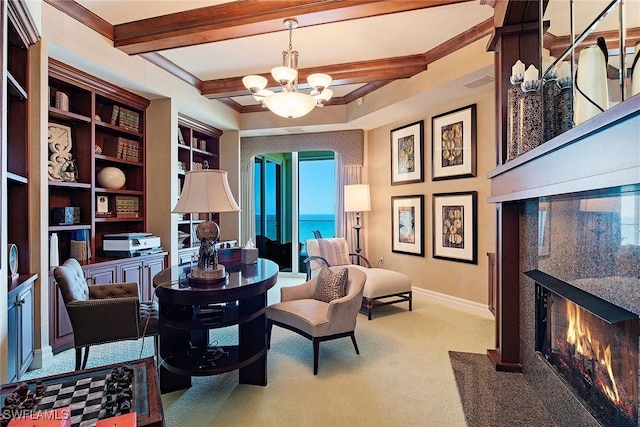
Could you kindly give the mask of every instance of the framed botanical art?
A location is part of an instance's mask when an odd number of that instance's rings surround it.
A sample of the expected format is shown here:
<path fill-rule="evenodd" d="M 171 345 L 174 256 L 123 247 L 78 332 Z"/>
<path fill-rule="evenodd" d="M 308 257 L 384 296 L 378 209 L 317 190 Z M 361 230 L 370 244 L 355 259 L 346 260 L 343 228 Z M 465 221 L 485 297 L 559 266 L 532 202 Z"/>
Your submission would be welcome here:
<path fill-rule="evenodd" d="M 401 253 L 418 256 L 424 256 L 424 195 L 412 195 L 410 196 L 392 196 L 391 200 L 392 204 L 392 252 Z"/>
<path fill-rule="evenodd" d="M 424 182 L 423 164 L 424 134 L 424 121 L 420 121 L 395 129 L 391 130 L 391 184 L 393 185 Z"/>
<path fill-rule="evenodd" d="M 468 106 L 439 115 L 432 118 L 432 181 L 438 180 L 476 176 L 476 103 Z"/>
<path fill-rule="evenodd" d="M 468 263 L 477 264 L 477 192 L 462 192 L 433 194 L 433 257 L 436 258 Z"/>

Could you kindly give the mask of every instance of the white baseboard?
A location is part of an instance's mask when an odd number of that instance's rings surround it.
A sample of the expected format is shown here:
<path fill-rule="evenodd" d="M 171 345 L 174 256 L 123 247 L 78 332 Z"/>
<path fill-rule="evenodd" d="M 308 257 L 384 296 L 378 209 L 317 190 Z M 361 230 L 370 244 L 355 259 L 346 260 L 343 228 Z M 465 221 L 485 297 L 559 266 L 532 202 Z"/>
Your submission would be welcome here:
<path fill-rule="evenodd" d="M 52 346 L 47 346 L 41 349 L 36 349 L 34 353 L 34 358 L 28 369 L 30 370 L 39 369 L 48 366 L 53 363 L 53 359 L 54 355 L 52 351 Z"/>
<path fill-rule="evenodd" d="M 440 293 L 422 288 L 412 287 L 413 292 L 418 293 L 437 303 L 447 306 L 451 308 L 469 313 L 485 319 L 494 320 L 496 319 L 486 305 L 472 301 Z"/>

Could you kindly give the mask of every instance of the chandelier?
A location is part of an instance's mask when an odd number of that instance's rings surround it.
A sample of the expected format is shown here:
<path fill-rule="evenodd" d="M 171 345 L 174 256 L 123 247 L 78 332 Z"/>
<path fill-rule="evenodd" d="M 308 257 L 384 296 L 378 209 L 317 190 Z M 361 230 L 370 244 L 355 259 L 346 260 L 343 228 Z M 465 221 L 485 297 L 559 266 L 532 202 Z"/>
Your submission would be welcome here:
<path fill-rule="evenodd" d="M 282 66 L 274 67 L 271 71 L 272 76 L 281 86 L 281 92 L 276 92 L 266 89 L 268 81 L 265 77 L 258 75 L 246 75 L 242 80 L 245 87 L 250 90 L 254 98 L 262 105 L 281 117 L 290 118 L 302 117 L 310 112 L 316 106 L 321 107 L 332 97 L 333 91 L 327 87 L 331 84 L 332 78 L 328 74 L 318 73 L 310 74 L 307 78 L 307 82 L 312 89 L 309 94 L 298 91 L 298 52 L 292 49 L 292 30 L 298 26 L 297 20 L 291 18 L 284 20 L 284 27 L 289 30 L 289 43 L 288 50 L 282 52 L 283 57 Z"/>

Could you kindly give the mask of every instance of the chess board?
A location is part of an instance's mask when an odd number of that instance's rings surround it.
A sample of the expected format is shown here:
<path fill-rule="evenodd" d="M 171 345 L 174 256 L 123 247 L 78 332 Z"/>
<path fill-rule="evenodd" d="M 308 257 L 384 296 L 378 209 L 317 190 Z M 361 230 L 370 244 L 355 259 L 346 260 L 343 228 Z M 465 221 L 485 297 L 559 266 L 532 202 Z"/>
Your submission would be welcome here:
<path fill-rule="evenodd" d="M 94 427 L 98 420 L 123 414 L 119 407 L 114 408 L 106 402 L 114 400 L 114 395 L 110 391 L 109 385 L 116 368 L 122 367 L 133 368 L 133 377 L 131 383 L 131 403 L 130 412 L 136 412 L 139 426 L 163 426 L 163 419 L 162 408 L 155 376 L 155 365 L 152 358 L 117 365 L 112 365 L 32 380 L 26 382 L 30 393 L 36 393 L 36 387 L 39 382 L 45 389 L 35 397 L 33 411 L 43 411 L 70 406 L 72 427 Z M 2 386 L 0 390 L 0 403 L 4 404 L 7 397 L 20 387 L 21 382 Z"/>
<path fill-rule="evenodd" d="M 106 418 L 110 416 L 121 415 L 120 411 L 112 415 L 107 415 L 106 406 L 107 399 L 106 386 L 106 382 L 111 374 L 101 374 L 95 376 L 62 382 L 63 383 L 51 384 L 45 387 L 45 391 L 42 397 L 38 399 L 34 410 L 40 411 L 54 409 L 62 407 L 69 406 L 71 411 L 71 425 L 81 427 L 94 427 L 98 419 Z"/>

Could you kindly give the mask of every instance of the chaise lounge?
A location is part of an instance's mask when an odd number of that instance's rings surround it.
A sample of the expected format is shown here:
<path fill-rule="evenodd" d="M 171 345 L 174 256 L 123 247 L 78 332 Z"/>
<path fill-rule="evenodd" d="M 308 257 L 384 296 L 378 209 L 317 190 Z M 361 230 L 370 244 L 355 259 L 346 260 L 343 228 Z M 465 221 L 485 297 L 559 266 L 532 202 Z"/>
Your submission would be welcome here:
<path fill-rule="evenodd" d="M 412 289 L 411 279 L 403 273 L 385 269 L 373 268 L 367 258 L 359 254 L 349 253 L 347 241 L 343 238 L 328 238 L 326 239 L 311 239 L 306 241 L 308 257 L 305 261 L 307 265 L 307 280 L 316 275 L 322 266 L 326 265 L 331 267 L 351 265 L 365 272 L 367 278 L 364 289 L 361 309 L 366 311 L 368 320 L 372 320 L 373 308 L 403 302 L 409 302 L 409 311 L 412 311 Z"/>

